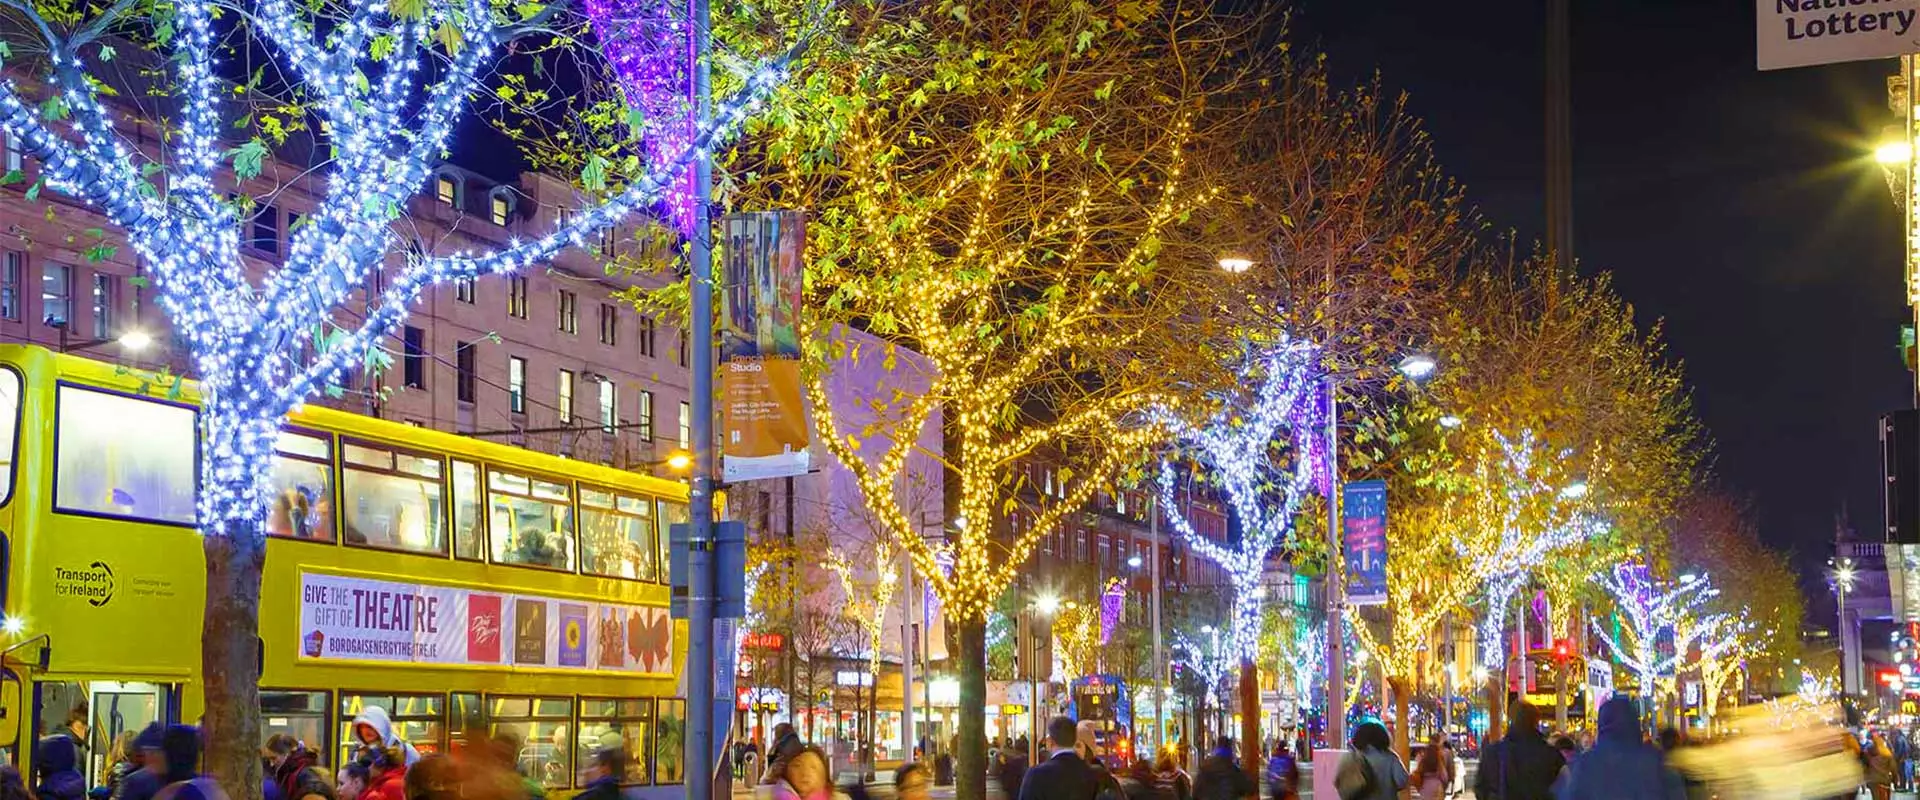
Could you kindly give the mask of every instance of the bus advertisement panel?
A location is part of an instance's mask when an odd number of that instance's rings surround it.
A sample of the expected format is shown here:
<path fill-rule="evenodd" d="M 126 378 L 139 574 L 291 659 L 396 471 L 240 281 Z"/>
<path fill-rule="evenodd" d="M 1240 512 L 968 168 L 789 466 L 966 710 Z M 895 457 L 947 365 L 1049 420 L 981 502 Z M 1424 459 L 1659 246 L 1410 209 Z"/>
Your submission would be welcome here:
<path fill-rule="evenodd" d="M 474 665 L 512 665 L 611 671 L 671 676 L 671 624 L 663 608 L 341 576 L 305 571 L 300 592 L 301 657 L 307 659 Z"/>

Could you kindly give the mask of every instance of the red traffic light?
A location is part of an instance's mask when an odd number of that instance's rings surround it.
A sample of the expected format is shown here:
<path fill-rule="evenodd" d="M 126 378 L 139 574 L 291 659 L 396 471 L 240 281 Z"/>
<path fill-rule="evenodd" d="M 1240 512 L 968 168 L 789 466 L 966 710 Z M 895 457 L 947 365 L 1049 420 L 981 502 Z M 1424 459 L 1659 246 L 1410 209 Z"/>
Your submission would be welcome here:
<path fill-rule="evenodd" d="M 1555 658 L 1564 661 L 1570 657 L 1572 650 L 1570 642 L 1564 639 L 1559 639 L 1554 642 L 1553 651 Z"/>

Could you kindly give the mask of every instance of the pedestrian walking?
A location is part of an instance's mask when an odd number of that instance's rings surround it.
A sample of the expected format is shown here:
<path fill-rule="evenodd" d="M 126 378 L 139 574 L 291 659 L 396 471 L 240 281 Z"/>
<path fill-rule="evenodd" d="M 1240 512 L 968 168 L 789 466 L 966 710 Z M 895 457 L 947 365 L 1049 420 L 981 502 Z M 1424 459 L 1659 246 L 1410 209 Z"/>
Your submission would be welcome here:
<path fill-rule="evenodd" d="M 1213 748 L 1201 764 L 1193 785 L 1193 797 L 1197 800 L 1236 800 L 1257 794 L 1257 788 L 1235 761 L 1235 742 L 1230 736 L 1220 736 L 1215 739 Z"/>
<path fill-rule="evenodd" d="M 18 768 L 10 764 L 0 764 L 0 800 L 34 800 L 25 785 L 23 777 Z"/>
<path fill-rule="evenodd" d="M 1174 750 L 1162 750 L 1155 765 L 1156 782 L 1158 787 L 1175 800 L 1191 800 L 1193 795 L 1193 782 L 1191 776 L 1181 767 Z"/>
<path fill-rule="evenodd" d="M 1119 781 L 1126 800 L 1172 800 L 1171 791 L 1162 787 L 1153 764 L 1145 759 L 1135 759 L 1125 774 L 1119 777 Z"/>
<path fill-rule="evenodd" d="M 164 778 L 167 768 L 161 741 L 166 727 L 157 721 L 150 724 L 134 737 L 131 746 L 132 755 L 138 760 L 139 767 L 126 776 L 114 790 L 113 800 L 151 800 L 164 786 Z"/>
<path fill-rule="evenodd" d="M 1048 724 L 1048 737 L 1052 752 L 1046 760 L 1027 770 L 1020 787 L 1018 800 L 1095 800 L 1099 790 L 1099 782 L 1094 770 L 1080 755 L 1075 721 L 1065 716 L 1056 716 Z"/>
<path fill-rule="evenodd" d="M 780 776 L 772 786 L 772 797 L 776 800 L 831 800 L 832 788 L 828 773 L 828 758 L 819 748 L 808 746 L 795 753 L 787 760 Z"/>
<path fill-rule="evenodd" d="M 1274 747 L 1266 767 L 1266 775 L 1270 796 L 1276 800 L 1297 800 L 1300 774 L 1298 764 L 1284 740 Z"/>
<path fill-rule="evenodd" d="M 1883 734 L 1874 732 L 1865 748 L 1868 786 L 1874 800 L 1890 800 L 1895 771 L 1893 753 Z"/>
<path fill-rule="evenodd" d="M 625 754 L 620 746 L 607 746 L 594 751 L 586 768 L 582 772 L 581 778 L 585 784 L 584 790 L 575 796 L 575 800 L 621 800 L 620 782 L 625 773 Z"/>
<path fill-rule="evenodd" d="M 1376 722 L 1365 722 L 1356 727 L 1350 740 L 1351 750 L 1343 756 L 1334 776 L 1334 784 L 1341 800 L 1394 800 L 1409 784 L 1409 776 L 1404 765 L 1392 751 L 1391 739 L 1384 726 Z"/>
<path fill-rule="evenodd" d="M 895 797 L 899 800 L 930 800 L 933 775 L 925 765 L 918 763 L 906 763 L 895 771 Z"/>
<path fill-rule="evenodd" d="M 365 760 L 355 760 L 342 767 L 339 771 L 337 778 L 336 795 L 343 800 L 357 800 L 364 794 L 371 777 L 370 772 L 370 762 Z"/>
<path fill-rule="evenodd" d="M 358 800 L 407 800 L 405 792 L 405 778 L 408 767 L 404 751 L 399 747 L 390 745 L 373 751 L 369 764 L 369 777 L 367 787 Z"/>
<path fill-rule="evenodd" d="M 155 796 L 155 800 L 227 800 L 225 793 L 214 780 L 198 772 L 202 747 L 200 732 L 195 726 L 177 724 L 166 727 L 161 736 L 161 749 L 165 758 L 164 786 Z"/>
<path fill-rule="evenodd" d="M 270 736 L 264 749 L 268 758 L 269 776 L 278 785 L 285 800 L 336 800 L 333 788 L 326 780 L 324 775 L 314 766 L 318 760 L 315 754 L 294 736 L 283 733 Z"/>
<path fill-rule="evenodd" d="M 1638 707 L 1633 699 L 1616 696 L 1602 705 L 1598 713 L 1598 737 L 1594 745 L 1572 762 L 1560 800 L 1679 800 L 1687 795 L 1679 773 L 1669 767 L 1663 753 L 1642 740 Z"/>
<path fill-rule="evenodd" d="M 775 726 L 775 739 L 769 751 L 766 769 L 761 778 L 760 783 L 770 785 L 779 781 L 783 776 L 789 761 L 806 747 L 798 736 L 792 724 L 783 722 Z"/>
<path fill-rule="evenodd" d="M 40 800 L 83 800 L 86 794 L 86 780 L 78 768 L 79 751 L 71 738 L 63 732 L 42 738 L 35 747 L 34 766 L 36 777 L 35 796 Z"/>
<path fill-rule="evenodd" d="M 351 728 L 361 756 L 370 756 L 387 747 L 397 747 L 402 750 L 404 761 L 403 767 L 412 765 L 420 759 L 420 754 L 411 744 L 401 739 L 394 733 L 390 717 L 384 708 L 377 706 L 367 706 L 353 719 Z"/>
<path fill-rule="evenodd" d="M 1547 742 L 1540 730 L 1540 714 L 1536 708 L 1526 702 L 1514 702 L 1509 709 L 1509 726 L 1504 738 L 1483 748 L 1474 788 L 1476 800 L 1551 800 L 1553 785 L 1565 764 L 1565 758 Z"/>
<path fill-rule="evenodd" d="M 1421 754 L 1410 777 L 1410 782 L 1419 800 L 1440 800 L 1447 795 L 1453 779 L 1453 766 L 1446 750 L 1444 734 L 1435 734 Z"/>

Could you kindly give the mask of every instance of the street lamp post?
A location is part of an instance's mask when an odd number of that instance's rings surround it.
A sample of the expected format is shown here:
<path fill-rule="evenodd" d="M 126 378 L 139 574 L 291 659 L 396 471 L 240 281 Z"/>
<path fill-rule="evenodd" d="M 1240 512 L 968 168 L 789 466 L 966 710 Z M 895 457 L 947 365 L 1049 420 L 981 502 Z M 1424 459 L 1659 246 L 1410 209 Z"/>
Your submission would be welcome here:
<path fill-rule="evenodd" d="M 1842 558 L 1832 575 L 1837 598 L 1837 618 L 1836 641 L 1841 673 L 1841 689 L 1843 696 L 1861 691 L 1857 678 L 1848 661 L 1847 643 L 1849 627 L 1846 615 L 1846 598 L 1856 585 L 1857 573 L 1850 559 Z"/>

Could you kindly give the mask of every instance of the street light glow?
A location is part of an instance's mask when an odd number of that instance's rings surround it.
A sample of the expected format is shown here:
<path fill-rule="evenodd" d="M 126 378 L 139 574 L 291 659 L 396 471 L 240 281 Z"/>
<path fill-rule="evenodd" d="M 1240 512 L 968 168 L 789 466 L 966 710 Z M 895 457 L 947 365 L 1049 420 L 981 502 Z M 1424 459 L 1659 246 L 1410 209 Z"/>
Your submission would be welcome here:
<path fill-rule="evenodd" d="M 16 635 L 20 633 L 24 630 L 24 620 L 19 616 L 8 615 L 0 619 L 0 629 L 4 629 L 5 633 L 12 635 Z"/>
<path fill-rule="evenodd" d="M 1143 564 L 1142 560 L 1140 556 L 1136 554 L 1129 557 L 1126 562 L 1129 567 L 1137 569 Z"/>
<path fill-rule="evenodd" d="M 119 344 L 127 350 L 136 352 L 143 351 L 152 344 L 152 336 L 141 329 L 130 329 L 122 334 L 118 339 Z"/>
<path fill-rule="evenodd" d="M 1421 353 L 1416 353 L 1404 357 L 1396 367 L 1406 377 L 1415 381 L 1423 380 L 1433 374 L 1437 369 L 1437 362 L 1432 356 Z"/>
<path fill-rule="evenodd" d="M 1057 595 L 1048 594 L 1039 596 L 1034 603 L 1035 609 L 1046 615 L 1054 615 L 1059 611 L 1061 603 L 1060 599 Z"/>
<path fill-rule="evenodd" d="M 1461 427 L 1464 423 L 1463 419 L 1457 415 L 1450 414 L 1439 417 L 1438 424 L 1444 428 L 1452 429 Z"/>
<path fill-rule="evenodd" d="M 1252 267 L 1254 262 L 1250 259 L 1238 254 L 1229 254 L 1221 257 L 1218 262 L 1220 268 L 1229 273 L 1238 274 L 1246 272 Z"/>
<path fill-rule="evenodd" d="M 1586 496 L 1589 490 L 1588 484 L 1583 481 L 1577 481 L 1562 489 L 1561 496 L 1568 499 L 1577 499 Z"/>
<path fill-rule="evenodd" d="M 690 454 L 684 451 L 676 450 L 668 456 L 665 463 L 672 470 L 678 472 L 683 472 L 689 469 L 692 464 L 692 458 Z"/>
<path fill-rule="evenodd" d="M 1875 160 L 1879 163 L 1885 165 L 1896 165 L 1908 163 L 1912 157 L 1912 147 L 1909 142 L 1896 140 L 1884 143 L 1875 148 L 1874 153 Z"/>

